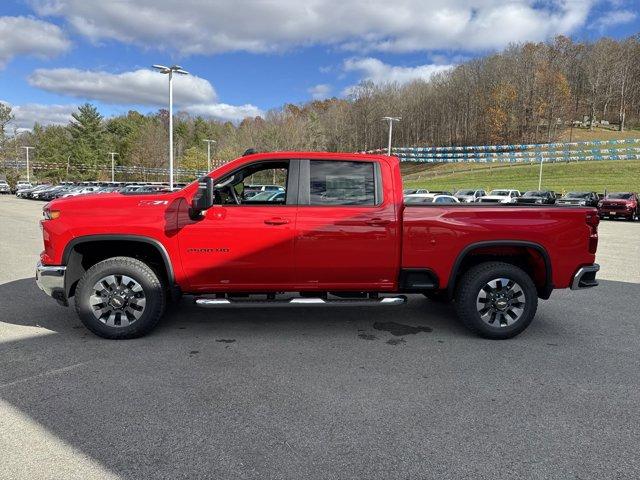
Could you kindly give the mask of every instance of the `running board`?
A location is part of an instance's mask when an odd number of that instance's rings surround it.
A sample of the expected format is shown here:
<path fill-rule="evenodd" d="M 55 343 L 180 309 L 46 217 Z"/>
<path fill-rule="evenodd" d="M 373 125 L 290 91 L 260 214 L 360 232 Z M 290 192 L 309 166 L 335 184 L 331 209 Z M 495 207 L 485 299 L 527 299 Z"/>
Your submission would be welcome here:
<path fill-rule="evenodd" d="M 242 307 L 240 308 L 289 307 L 348 307 L 371 306 L 395 306 L 405 304 L 407 300 L 407 296 L 395 296 L 393 297 L 384 297 L 376 299 L 330 299 L 301 297 L 279 300 L 232 300 L 224 298 L 195 298 L 195 304 L 200 307 L 209 308 Z"/>

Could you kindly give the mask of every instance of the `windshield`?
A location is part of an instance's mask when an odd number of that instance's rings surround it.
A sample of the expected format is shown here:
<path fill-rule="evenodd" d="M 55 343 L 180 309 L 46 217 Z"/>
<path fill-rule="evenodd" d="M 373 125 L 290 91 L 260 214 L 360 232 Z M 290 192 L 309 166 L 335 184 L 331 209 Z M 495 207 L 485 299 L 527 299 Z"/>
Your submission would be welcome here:
<path fill-rule="evenodd" d="M 509 191 L 507 190 L 492 190 L 490 193 L 490 195 L 501 196 L 507 196 L 509 195 Z"/>
<path fill-rule="evenodd" d="M 540 197 L 544 196 L 544 192 L 540 191 L 526 191 L 523 196 L 526 197 Z"/>
<path fill-rule="evenodd" d="M 456 193 L 456 195 L 462 195 L 467 196 L 472 195 L 476 192 L 473 190 L 458 190 Z"/>
<path fill-rule="evenodd" d="M 585 198 L 589 196 L 589 193 L 587 192 L 570 192 L 565 195 L 565 198 L 573 198 L 578 199 Z"/>
<path fill-rule="evenodd" d="M 632 194 L 630 193 L 611 193 L 606 196 L 607 199 L 623 199 L 627 200 L 632 198 Z"/>

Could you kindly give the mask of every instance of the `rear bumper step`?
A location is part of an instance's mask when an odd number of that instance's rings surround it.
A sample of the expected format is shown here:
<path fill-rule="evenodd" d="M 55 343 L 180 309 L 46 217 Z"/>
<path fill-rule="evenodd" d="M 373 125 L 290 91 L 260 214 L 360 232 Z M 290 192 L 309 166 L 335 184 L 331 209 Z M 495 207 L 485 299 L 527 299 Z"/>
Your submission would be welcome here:
<path fill-rule="evenodd" d="M 405 304 L 407 300 L 407 296 L 402 296 L 385 297 L 374 299 L 328 299 L 320 298 L 298 297 L 287 299 L 265 300 L 240 300 L 221 298 L 195 298 L 195 305 L 206 308 L 227 308 L 231 307 L 246 308 L 285 307 L 344 307 L 367 306 L 395 306 Z"/>
<path fill-rule="evenodd" d="M 598 264 L 594 264 L 592 265 L 584 266 L 578 269 L 573 278 L 570 288 L 573 290 L 588 288 L 598 286 L 598 282 L 596 279 L 596 275 L 600 268 Z"/>

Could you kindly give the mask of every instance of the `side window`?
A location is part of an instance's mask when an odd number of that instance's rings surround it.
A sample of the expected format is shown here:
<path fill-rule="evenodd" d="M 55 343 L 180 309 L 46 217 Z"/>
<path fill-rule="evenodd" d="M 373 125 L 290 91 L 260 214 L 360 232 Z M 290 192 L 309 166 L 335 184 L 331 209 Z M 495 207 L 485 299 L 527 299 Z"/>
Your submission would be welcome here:
<path fill-rule="evenodd" d="M 273 161 L 269 162 L 258 162 L 247 166 L 226 177 L 216 180 L 215 191 L 215 203 L 226 205 L 282 205 L 286 203 L 287 194 L 286 190 L 289 167 L 289 161 Z"/>
<path fill-rule="evenodd" d="M 450 198 L 446 197 L 438 197 L 437 199 L 436 197 L 435 203 L 444 204 L 446 204 L 453 203 L 453 202 Z"/>
<path fill-rule="evenodd" d="M 375 166 L 373 162 L 340 161 L 332 161 L 310 160 L 310 205 L 375 205 Z"/>

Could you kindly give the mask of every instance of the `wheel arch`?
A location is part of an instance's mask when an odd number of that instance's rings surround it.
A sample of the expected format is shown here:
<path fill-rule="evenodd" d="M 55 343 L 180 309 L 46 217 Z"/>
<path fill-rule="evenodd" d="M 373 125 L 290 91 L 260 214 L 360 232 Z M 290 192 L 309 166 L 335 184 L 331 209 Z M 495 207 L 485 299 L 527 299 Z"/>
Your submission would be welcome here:
<path fill-rule="evenodd" d="M 453 298 L 457 283 L 461 275 L 472 266 L 485 261 L 505 261 L 522 267 L 524 266 L 512 260 L 529 254 L 532 250 L 540 257 L 545 271 L 543 276 L 535 276 L 535 267 L 524 268 L 534 281 L 540 298 L 548 299 L 554 287 L 552 279 L 552 266 L 549 254 L 544 246 L 535 242 L 516 240 L 496 240 L 471 243 L 460 252 L 453 265 L 447 286 L 447 296 Z"/>
<path fill-rule="evenodd" d="M 130 256 L 147 260 L 167 282 L 167 286 L 173 286 L 175 282 L 174 270 L 167 250 L 163 244 L 157 240 L 146 236 L 121 234 L 101 234 L 76 237 L 67 244 L 63 252 L 62 263 L 67 266 L 67 272 L 65 278 L 65 292 L 68 298 L 73 295 L 78 281 L 89 267 L 87 261 L 92 264 L 110 257 L 119 256 Z M 101 248 L 111 246 L 113 250 L 101 250 Z"/>

